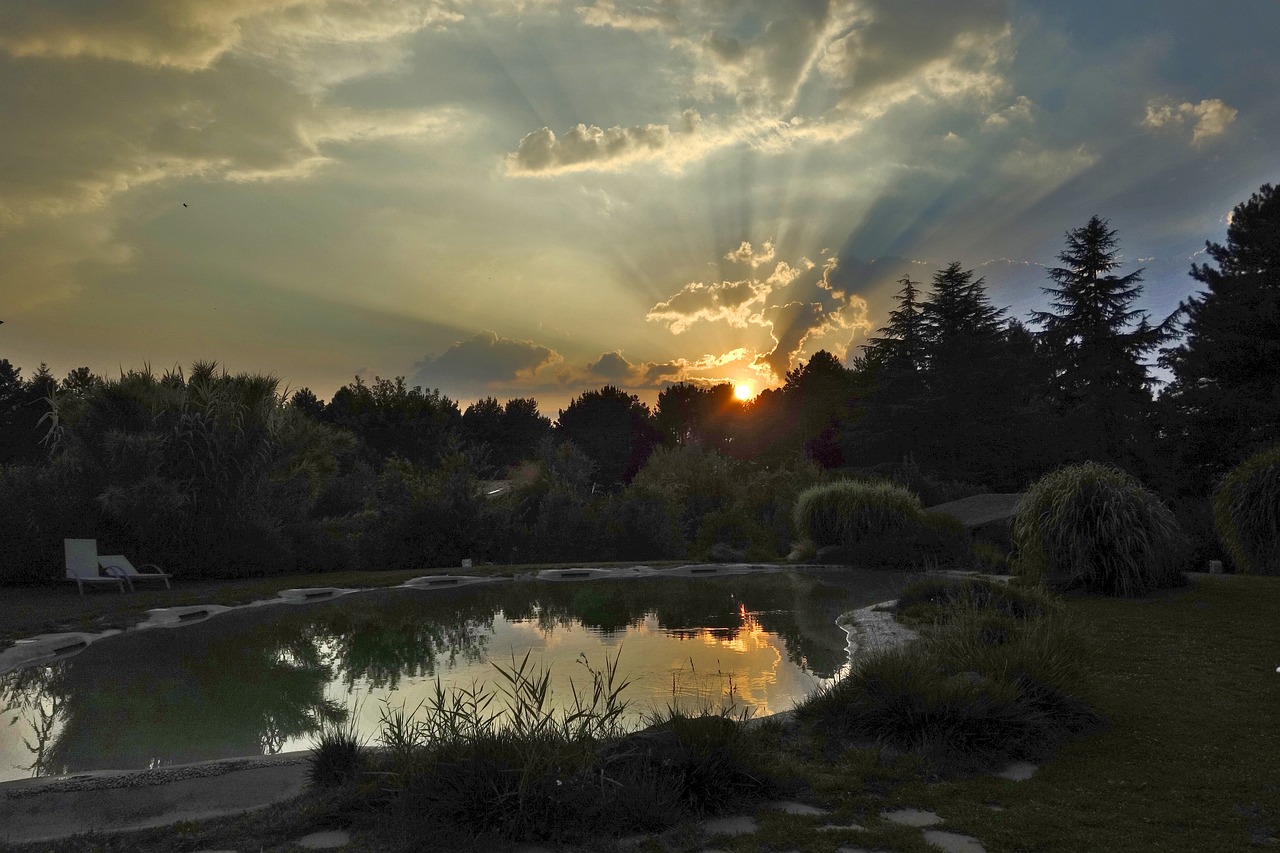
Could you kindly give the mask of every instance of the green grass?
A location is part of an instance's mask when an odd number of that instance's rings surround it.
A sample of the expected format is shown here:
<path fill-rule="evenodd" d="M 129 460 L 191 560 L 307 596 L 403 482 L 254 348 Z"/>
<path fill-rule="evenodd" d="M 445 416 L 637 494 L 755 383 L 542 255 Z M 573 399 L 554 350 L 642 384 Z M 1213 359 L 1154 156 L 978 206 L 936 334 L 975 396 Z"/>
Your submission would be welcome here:
<path fill-rule="evenodd" d="M 1092 639 L 1092 658 L 1081 693 L 1108 722 L 1107 728 L 1063 745 L 1029 782 L 1012 782 L 981 776 L 930 783 L 920 757 L 872 747 L 832 748 L 830 743 L 801 729 L 782 736 L 776 727 L 755 748 L 773 750 L 770 767 L 791 779 L 784 794 L 832 809 L 831 819 L 761 813 L 757 834 L 716 841 L 714 846 L 731 851 L 796 849 L 805 853 L 833 853 L 842 845 L 910 853 L 935 853 L 915 831 L 887 824 L 878 817 L 880 810 L 907 805 L 935 810 L 945 819 L 947 829 L 979 838 L 989 853 L 1062 853 L 1093 850 L 1187 853 L 1276 849 L 1280 829 L 1280 728 L 1275 721 L 1280 702 L 1280 653 L 1274 616 L 1280 607 L 1280 577 L 1197 575 L 1190 586 L 1137 599 L 1072 596 L 1065 601 L 1065 615 Z M 200 849 L 290 850 L 289 841 L 314 830 L 341 827 L 353 830 L 352 851 L 411 849 L 413 837 L 399 835 L 351 794 L 313 792 L 294 802 L 237 818 L 115 836 L 89 837 L 11 848 L 26 853 L 87 853 L 92 850 L 185 851 Z M 665 848 L 654 842 L 638 849 L 700 850 L 710 846 L 689 821 L 663 834 Z M 432 840 L 461 849 L 513 849 L 493 837 L 480 840 L 433 831 Z M 858 821 L 867 831 L 816 832 L 827 821 Z M 612 834 L 576 849 L 609 850 Z"/>

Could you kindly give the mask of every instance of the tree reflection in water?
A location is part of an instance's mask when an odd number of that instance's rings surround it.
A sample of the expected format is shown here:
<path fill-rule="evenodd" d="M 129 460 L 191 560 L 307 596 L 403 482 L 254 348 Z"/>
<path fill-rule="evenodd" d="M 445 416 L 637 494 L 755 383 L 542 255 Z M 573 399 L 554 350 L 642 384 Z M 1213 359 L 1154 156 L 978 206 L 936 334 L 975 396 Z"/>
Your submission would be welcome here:
<path fill-rule="evenodd" d="M 12 723 L 0 729 L 0 755 L 29 755 L 30 759 L 0 768 L 0 779 L 82 770 L 139 768 L 235 756 L 272 754 L 330 724 L 343 724 L 350 712 L 340 695 L 399 688 L 403 680 L 422 681 L 487 659 L 496 619 L 530 625 L 549 640 L 559 631 L 584 627 L 604 639 L 654 621 L 666 636 L 727 645 L 768 632 L 791 662 L 817 679 L 832 678 L 847 662 L 845 637 L 833 622 L 840 612 L 895 595 L 907 578 L 902 574 L 846 573 L 833 574 L 778 573 L 715 579 L 642 579 L 572 583 L 514 582 L 451 590 L 387 590 L 302 606 L 278 605 L 238 610 L 183 628 L 134 631 L 93 644 L 73 658 L 0 676 L 0 698 Z M 743 673 L 718 672 L 730 684 Z"/>

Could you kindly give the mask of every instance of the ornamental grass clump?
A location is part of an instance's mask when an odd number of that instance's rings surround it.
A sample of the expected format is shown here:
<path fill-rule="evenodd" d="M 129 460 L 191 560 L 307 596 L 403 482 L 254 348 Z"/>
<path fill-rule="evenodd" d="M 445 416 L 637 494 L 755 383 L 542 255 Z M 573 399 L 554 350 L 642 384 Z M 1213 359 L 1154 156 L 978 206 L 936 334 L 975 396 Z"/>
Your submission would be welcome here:
<path fill-rule="evenodd" d="M 1064 742 L 1100 727 L 1103 721 L 1080 696 L 1087 677 L 1078 632 L 1060 617 L 1020 620 L 998 612 L 973 612 L 927 631 L 909 645 L 878 650 L 863 655 L 846 678 L 798 707 L 798 716 L 821 734 L 838 741 L 872 738 L 885 745 L 917 753 L 934 773 L 945 776 L 983 771 L 1011 760 L 1042 760 Z"/>
<path fill-rule="evenodd" d="M 1025 576 L 1040 580 L 1057 589 L 1081 588 L 1110 595 L 1137 596 L 1157 588 L 1177 586 L 1185 582 L 1181 569 L 1186 553 L 1184 536 L 1173 514 L 1156 495 L 1125 472 L 1090 462 L 1056 469 L 1035 482 L 1016 507 L 1013 528 L 1017 570 Z"/>
<path fill-rule="evenodd" d="M 838 545 L 848 548 L 868 539 L 899 533 L 919 522 L 923 513 L 920 499 L 904 487 L 891 481 L 843 481 L 814 485 L 799 494 L 794 511 L 796 531 L 819 547 Z"/>
<path fill-rule="evenodd" d="M 1239 570 L 1245 573 L 1280 575 L 1280 446 L 1253 455 L 1227 474 L 1216 490 L 1213 499 L 1214 525 L 1219 538 Z"/>
<path fill-rule="evenodd" d="M 1036 619 L 1056 609 L 1057 603 L 1039 588 L 1013 587 L 1007 584 L 983 579 L 970 579 L 959 581 L 944 577 L 927 577 L 907 585 L 898 596 L 893 610 L 899 620 L 911 624 L 945 623 L 959 617 L 977 612 L 988 612 L 1006 615 L 1016 619 Z"/>

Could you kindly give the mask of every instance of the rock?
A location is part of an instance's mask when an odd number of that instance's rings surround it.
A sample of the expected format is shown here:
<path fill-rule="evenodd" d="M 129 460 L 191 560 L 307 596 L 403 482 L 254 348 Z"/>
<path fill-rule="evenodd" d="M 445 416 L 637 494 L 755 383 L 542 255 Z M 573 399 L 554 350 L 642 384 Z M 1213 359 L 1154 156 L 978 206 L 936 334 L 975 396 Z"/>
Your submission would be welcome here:
<path fill-rule="evenodd" d="M 906 808 L 897 810 L 881 812 L 881 817 L 892 822 L 902 825 L 917 827 L 927 827 L 942 823 L 941 817 L 935 813 L 928 811 L 911 808 Z"/>
<path fill-rule="evenodd" d="M 926 829 L 923 834 L 926 842 L 948 853 L 985 853 L 985 849 L 979 841 L 972 837 L 956 833 L 940 830 Z"/>
<path fill-rule="evenodd" d="M 332 849 L 342 847 L 352 843 L 349 833 L 339 830 L 312 833 L 297 840 L 294 844 L 309 849 Z"/>
<path fill-rule="evenodd" d="M 1028 762 L 1014 762 L 1002 770 L 995 774 L 999 778 L 1014 781 L 1025 781 L 1030 779 L 1038 769 L 1037 766 Z"/>
<path fill-rule="evenodd" d="M 759 827 L 754 818 L 750 816 L 729 816 L 704 821 L 701 826 L 704 832 L 715 835 L 738 835 L 752 833 L 758 831 Z"/>

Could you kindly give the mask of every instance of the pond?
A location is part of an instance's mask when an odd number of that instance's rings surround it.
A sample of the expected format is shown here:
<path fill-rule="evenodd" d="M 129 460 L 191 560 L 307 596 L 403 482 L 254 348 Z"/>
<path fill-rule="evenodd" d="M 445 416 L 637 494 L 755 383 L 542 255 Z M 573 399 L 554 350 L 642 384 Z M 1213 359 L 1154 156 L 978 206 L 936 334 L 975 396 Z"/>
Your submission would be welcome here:
<path fill-rule="evenodd" d="M 688 711 L 723 707 L 757 716 L 788 710 L 799 699 L 840 675 L 848 664 L 847 637 L 835 620 L 841 613 L 897 596 L 908 575 L 843 569 L 757 573 L 723 578 L 643 578 L 565 582 L 519 580 L 449 589 L 393 589 L 361 592 L 330 601 L 237 609 L 182 627 L 133 631 L 94 642 L 76 656 L 0 676 L 0 780 L 104 769 L 140 769 L 221 758 L 259 756 L 308 748 L 324 723 L 352 724 L 363 737 L 374 739 L 386 708 L 413 708 L 437 688 L 498 682 L 492 662 L 508 665 L 530 653 L 530 663 L 551 668 L 553 696 L 567 702 L 571 684 L 590 687 L 590 674 L 581 659 L 598 669 L 617 655 L 620 676 L 627 679 L 628 722 L 639 726 L 653 713 L 674 705 Z"/>

